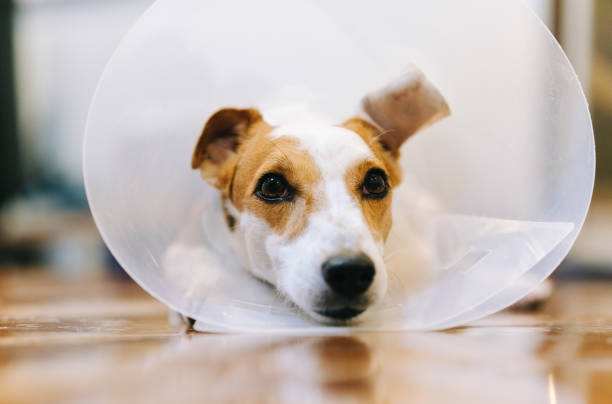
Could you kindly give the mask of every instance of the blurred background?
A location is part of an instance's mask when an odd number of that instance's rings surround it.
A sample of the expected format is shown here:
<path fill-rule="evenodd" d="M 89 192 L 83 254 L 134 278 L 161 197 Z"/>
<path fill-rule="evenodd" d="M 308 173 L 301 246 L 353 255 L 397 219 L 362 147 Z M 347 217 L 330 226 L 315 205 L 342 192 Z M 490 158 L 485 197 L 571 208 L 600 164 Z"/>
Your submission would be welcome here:
<path fill-rule="evenodd" d="M 81 148 L 89 104 L 104 66 L 123 35 L 153 0 L 0 0 L 0 270 L 44 268 L 58 276 L 77 277 L 105 274 L 124 276 L 103 245 L 89 213 L 83 186 L 81 166 Z M 612 239 L 612 0 L 528 0 L 527 2 L 548 26 L 563 46 L 581 81 L 590 103 L 596 139 L 598 167 L 593 205 L 583 232 L 557 277 L 612 278 L 612 248 L 608 245 Z"/>

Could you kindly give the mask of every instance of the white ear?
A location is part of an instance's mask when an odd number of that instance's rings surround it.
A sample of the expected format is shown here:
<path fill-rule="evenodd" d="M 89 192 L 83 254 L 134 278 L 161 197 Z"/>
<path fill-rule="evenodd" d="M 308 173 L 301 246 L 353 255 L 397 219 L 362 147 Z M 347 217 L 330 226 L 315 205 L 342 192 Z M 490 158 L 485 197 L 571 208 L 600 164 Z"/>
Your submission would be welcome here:
<path fill-rule="evenodd" d="M 385 86 L 368 94 L 363 100 L 363 108 L 373 121 L 384 130 L 380 140 L 386 148 L 394 152 L 398 152 L 399 148 L 404 141 L 419 130 L 434 123 L 450 114 L 449 106 L 442 95 L 417 67 L 411 65 L 405 72 Z"/>

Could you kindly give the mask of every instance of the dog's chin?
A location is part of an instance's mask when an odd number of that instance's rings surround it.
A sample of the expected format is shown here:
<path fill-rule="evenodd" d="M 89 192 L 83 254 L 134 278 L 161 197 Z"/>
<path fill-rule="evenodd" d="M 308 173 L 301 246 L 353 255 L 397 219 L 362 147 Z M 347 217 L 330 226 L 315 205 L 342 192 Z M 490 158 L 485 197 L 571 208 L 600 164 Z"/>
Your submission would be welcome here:
<path fill-rule="evenodd" d="M 345 307 L 330 309 L 326 309 L 316 312 L 317 316 L 323 318 L 326 323 L 337 324 L 356 324 L 360 322 L 361 315 L 368 309 L 366 308 L 346 306 Z"/>
<path fill-rule="evenodd" d="M 304 310 L 309 317 L 320 323 L 325 325 L 342 326 L 353 326 L 360 323 L 364 313 L 366 312 L 368 308 L 346 306 L 346 307 L 331 309 Z"/>
<path fill-rule="evenodd" d="M 378 305 L 384 296 L 384 293 L 368 293 L 358 297 L 349 299 L 342 297 L 328 291 L 324 291 L 317 293 L 311 293 L 317 298 L 305 300 L 297 299 L 288 293 L 283 293 L 287 299 L 291 303 L 306 316 L 313 320 L 324 325 L 351 326 L 361 323 L 374 306 Z"/>
<path fill-rule="evenodd" d="M 361 322 L 364 314 L 372 305 L 374 302 L 369 299 L 364 297 L 355 301 L 347 301 L 335 299 L 327 304 L 318 304 L 316 307 L 307 309 L 302 308 L 302 310 L 317 322 L 328 325 L 355 325 Z"/>

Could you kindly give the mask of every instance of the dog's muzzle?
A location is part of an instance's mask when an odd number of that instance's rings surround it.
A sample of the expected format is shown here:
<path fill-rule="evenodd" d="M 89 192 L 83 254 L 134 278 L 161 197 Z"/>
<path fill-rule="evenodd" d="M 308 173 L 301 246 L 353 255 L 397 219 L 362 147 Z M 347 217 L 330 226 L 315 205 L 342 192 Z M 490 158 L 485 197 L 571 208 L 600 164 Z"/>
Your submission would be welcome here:
<path fill-rule="evenodd" d="M 375 266 L 371 259 L 363 253 L 357 254 L 343 254 L 332 257 L 323 263 L 322 268 L 322 274 L 325 281 L 335 296 L 330 296 L 330 300 L 333 304 L 325 305 L 329 307 L 324 310 L 319 311 L 319 314 L 333 319 L 342 320 L 347 320 L 360 314 L 368 307 L 363 302 L 363 296 L 373 282 L 375 274 Z"/>

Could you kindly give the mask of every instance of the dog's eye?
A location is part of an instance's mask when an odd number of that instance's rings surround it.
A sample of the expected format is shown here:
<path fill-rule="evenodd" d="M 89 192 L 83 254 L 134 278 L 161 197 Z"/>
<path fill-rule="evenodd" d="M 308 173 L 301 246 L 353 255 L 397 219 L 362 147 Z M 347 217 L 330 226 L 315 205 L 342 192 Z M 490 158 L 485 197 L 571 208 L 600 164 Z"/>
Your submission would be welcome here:
<path fill-rule="evenodd" d="M 292 199 L 293 195 L 293 189 L 288 184 L 285 178 L 279 174 L 270 173 L 263 176 L 259 181 L 255 191 L 255 195 L 262 200 L 268 202 L 273 202 L 288 201 Z"/>
<path fill-rule="evenodd" d="M 366 175 L 364 181 L 362 185 L 362 194 L 366 197 L 376 199 L 383 198 L 388 192 L 388 188 L 387 177 L 383 170 L 377 169 L 371 169 Z"/>

